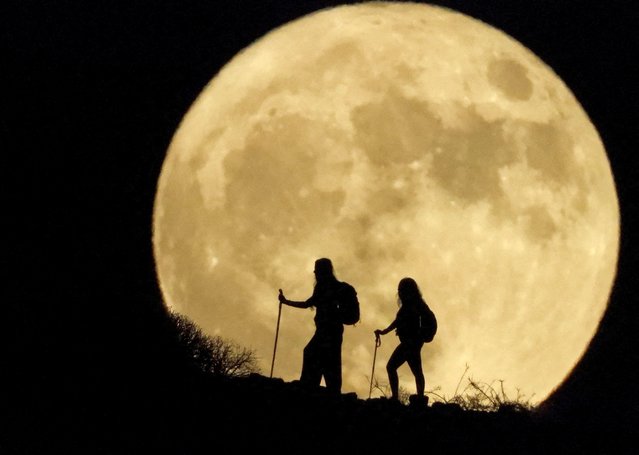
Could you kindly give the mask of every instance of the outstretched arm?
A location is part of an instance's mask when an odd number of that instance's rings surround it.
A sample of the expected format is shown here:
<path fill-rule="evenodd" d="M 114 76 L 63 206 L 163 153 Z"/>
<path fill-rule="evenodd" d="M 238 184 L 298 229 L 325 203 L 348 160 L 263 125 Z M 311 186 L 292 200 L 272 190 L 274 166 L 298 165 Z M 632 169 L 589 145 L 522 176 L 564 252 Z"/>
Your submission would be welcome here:
<path fill-rule="evenodd" d="M 305 301 L 292 301 L 285 298 L 281 289 L 279 291 L 279 296 L 278 296 L 280 303 L 290 306 L 298 308 L 308 308 L 312 306 L 310 299 Z"/>
<path fill-rule="evenodd" d="M 388 327 L 382 330 L 378 329 L 374 331 L 375 335 L 384 335 L 396 328 L 396 320 L 394 320 Z"/>

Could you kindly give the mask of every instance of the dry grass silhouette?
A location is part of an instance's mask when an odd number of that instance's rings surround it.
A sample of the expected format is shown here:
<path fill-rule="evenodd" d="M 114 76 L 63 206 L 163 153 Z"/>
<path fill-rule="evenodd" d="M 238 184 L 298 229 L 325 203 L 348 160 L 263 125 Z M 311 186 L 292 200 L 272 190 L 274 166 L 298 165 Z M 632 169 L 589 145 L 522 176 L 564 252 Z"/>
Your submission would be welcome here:
<path fill-rule="evenodd" d="M 534 411 L 535 405 L 532 400 L 533 396 L 527 397 L 518 388 L 516 397 L 509 397 L 504 388 L 504 380 L 495 380 L 489 383 L 476 380 L 468 375 L 470 368 L 467 364 L 460 378 L 453 395 L 449 397 L 440 393 L 441 387 L 425 391 L 425 394 L 435 399 L 435 402 L 457 405 L 465 410 L 494 412 L 503 409 L 511 409 L 519 411 Z M 389 382 L 380 382 L 376 375 L 373 379 L 373 390 L 380 392 L 383 397 L 388 399 L 391 395 Z M 409 403 L 410 392 L 400 385 L 399 392 L 399 401 L 405 405 Z"/>
<path fill-rule="evenodd" d="M 508 396 L 504 388 L 504 380 L 494 380 L 490 383 L 478 381 L 467 375 L 470 369 L 467 364 L 464 371 L 451 398 L 439 393 L 440 387 L 425 392 L 427 394 L 436 398 L 441 402 L 448 404 L 456 404 L 465 410 L 488 411 L 496 411 L 507 408 L 516 410 L 529 411 L 533 410 L 535 406 L 532 401 L 532 396 L 528 397 L 522 393 L 518 388 L 515 398 Z M 465 386 L 461 388 L 465 378 L 466 382 Z"/>

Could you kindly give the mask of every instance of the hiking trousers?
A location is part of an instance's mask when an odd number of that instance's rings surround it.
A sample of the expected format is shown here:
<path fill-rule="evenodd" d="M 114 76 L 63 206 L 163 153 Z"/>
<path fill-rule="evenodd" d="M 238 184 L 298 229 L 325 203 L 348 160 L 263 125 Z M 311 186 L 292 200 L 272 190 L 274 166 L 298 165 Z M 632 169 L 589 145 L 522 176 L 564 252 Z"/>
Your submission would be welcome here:
<path fill-rule="evenodd" d="M 341 350 L 343 335 L 343 328 L 341 325 L 337 328 L 333 327 L 327 328 L 317 328 L 315 333 L 304 349 L 302 371 L 300 380 L 303 384 L 311 386 L 319 386 L 323 375 L 327 390 L 337 393 L 341 392 L 342 375 L 341 366 Z"/>

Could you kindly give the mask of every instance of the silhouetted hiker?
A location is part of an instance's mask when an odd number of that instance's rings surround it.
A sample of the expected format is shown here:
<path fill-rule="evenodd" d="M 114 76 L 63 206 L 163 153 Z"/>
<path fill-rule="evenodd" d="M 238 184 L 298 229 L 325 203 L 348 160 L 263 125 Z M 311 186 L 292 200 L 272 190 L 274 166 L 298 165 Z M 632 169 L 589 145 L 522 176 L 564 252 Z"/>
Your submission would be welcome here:
<path fill-rule="evenodd" d="M 388 375 L 393 399 L 399 400 L 397 370 L 403 363 L 407 362 L 415 378 L 416 388 L 416 402 L 426 404 L 429 398 L 424 396 L 425 382 L 421 360 L 421 349 L 424 343 L 420 328 L 420 317 L 428 313 L 428 307 L 422 296 L 417 284 L 413 278 L 403 278 L 398 284 L 398 303 L 400 307 L 393 322 L 386 329 L 373 331 L 376 336 L 384 335 L 394 329 L 400 341 L 390 358 L 386 367 Z"/>
<path fill-rule="evenodd" d="M 280 288 L 279 299 L 281 303 L 298 308 L 304 308 L 315 307 L 316 311 L 314 319 L 316 330 L 313 336 L 304 349 L 302 370 L 300 380 L 304 385 L 319 386 L 323 375 L 328 390 L 337 394 L 341 392 L 342 375 L 341 370 L 341 350 L 343 330 L 342 314 L 340 312 L 340 301 L 349 296 L 356 296 L 355 290 L 350 284 L 338 281 L 334 275 L 332 263 L 328 258 L 322 258 L 315 261 L 314 271 L 316 280 L 312 296 L 304 301 L 293 301 L 286 299 Z"/>

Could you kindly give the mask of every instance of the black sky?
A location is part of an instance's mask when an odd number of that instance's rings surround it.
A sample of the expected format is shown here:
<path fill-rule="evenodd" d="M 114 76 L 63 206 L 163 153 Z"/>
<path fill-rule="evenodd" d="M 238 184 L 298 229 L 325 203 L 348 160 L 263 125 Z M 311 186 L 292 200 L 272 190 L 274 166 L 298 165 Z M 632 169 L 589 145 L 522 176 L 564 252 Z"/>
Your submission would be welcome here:
<path fill-rule="evenodd" d="M 11 211 L 5 222 L 12 232 L 7 241 L 10 285 L 8 328 L 11 358 L 20 371 L 15 379 L 38 376 L 31 391 L 64 377 L 86 358 L 88 371 L 96 370 L 94 381 L 99 382 L 99 365 L 133 351 L 152 321 L 159 301 L 150 242 L 153 195 L 165 153 L 177 125 L 201 89 L 232 56 L 271 29 L 317 9 L 339 4 L 331 1 L 95 1 L 25 1 L 4 3 L 0 15 L 4 65 L 3 104 L 9 107 L 0 125 L 7 139 L 2 153 Z M 637 10 L 630 1 L 595 2 L 543 0 L 451 1 L 432 1 L 468 14 L 508 33 L 549 64 L 575 94 L 601 134 L 613 169 L 622 212 L 622 235 L 619 271 L 609 310 L 588 353 L 557 397 L 563 405 L 595 414 L 592 403 L 603 398 L 604 413 L 637 414 L 636 382 L 638 334 L 635 282 L 638 253 L 634 236 L 637 219 L 637 79 L 630 76 L 637 59 Z M 39 367 L 31 362 L 35 352 Z"/>

